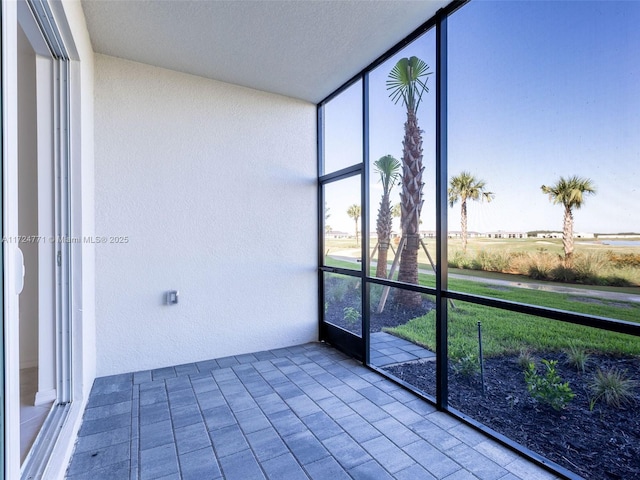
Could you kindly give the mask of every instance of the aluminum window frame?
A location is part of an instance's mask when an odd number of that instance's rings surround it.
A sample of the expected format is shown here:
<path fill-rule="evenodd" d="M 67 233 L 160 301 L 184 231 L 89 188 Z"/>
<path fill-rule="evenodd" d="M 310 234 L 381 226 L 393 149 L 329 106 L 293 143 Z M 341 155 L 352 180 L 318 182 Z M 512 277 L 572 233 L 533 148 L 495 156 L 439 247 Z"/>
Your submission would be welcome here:
<path fill-rule="evenodd" d="M 530 450 L 448 405 L 448 345 L 447 314 L 450 301 L 457 300 L 563 322 L 571 323 L 640 337 L 640 324 L 611 318 L 600 317 L 546 307 L 503 300 L 449 290 L 447 261 L 448 241 L 448 217 L 447 100 L 447 20 L 449 16 L 469 2 L 469 0 L 456 0 L 438 12 L 417 29 L 324 99 L 318 105 L 318 188 L 319 228 L 318 232 L 319 314 L 321 340 L 327 339 L 322 336 L 323 312 L 322 304 L 324 296 L 322 277 L 324 272 L 333 272 L 362 278 L 362 351 L 349 353 L 362 360 L 366 366 L 416 393 L 435 405 L 437 409 L 452 415 L 469 425 L 488 434 L 500 443 L 523 455 L 550 471 L 568 478 L 581 478 L 576 474 Z M 371 71 L 433 27 L 436 33 L 436 251 L 436 288 L 401 283 L 394 280 L 378 279 L 370 275 L 370 265 L 363 265 L 358 275 L 350 270 L 323 266 L 324 238 L 324 208 L 323 187 L 330 182 L 360 173 L 362 180 L 362 259 L 367 258 L 370 237 L 368 185 L 369 175 L 369 115 L 368 76 Z M 414 387 L 390 376 L 369 362 L 369 286 L 375 284 L 404 289 L 436 296 L 436 394 L 435 398 L 418 391 Z M 363 162 L 336 172 L 322 173 L 324 129 L 323 106 L 359 79 L 363 84 Z"/>

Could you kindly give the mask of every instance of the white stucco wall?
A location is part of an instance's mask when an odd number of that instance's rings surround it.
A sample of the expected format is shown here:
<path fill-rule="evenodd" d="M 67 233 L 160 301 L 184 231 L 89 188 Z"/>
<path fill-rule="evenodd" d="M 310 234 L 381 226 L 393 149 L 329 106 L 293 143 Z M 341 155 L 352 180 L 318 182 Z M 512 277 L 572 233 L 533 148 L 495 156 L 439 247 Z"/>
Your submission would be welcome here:
<path fill-rule="evenodd" d="M 107 237 L 127 237 L 127 242 L 96 245 L 97 376 L 147 369 L 303 343 L 317 339 L 316 212 L 316 161 L 315 106 L 301 101 L 97 54 L 95 58 L 95 127 L 96 235 Z M 164 305 L 165 291 L 179 289 L 179 305 Z"/>

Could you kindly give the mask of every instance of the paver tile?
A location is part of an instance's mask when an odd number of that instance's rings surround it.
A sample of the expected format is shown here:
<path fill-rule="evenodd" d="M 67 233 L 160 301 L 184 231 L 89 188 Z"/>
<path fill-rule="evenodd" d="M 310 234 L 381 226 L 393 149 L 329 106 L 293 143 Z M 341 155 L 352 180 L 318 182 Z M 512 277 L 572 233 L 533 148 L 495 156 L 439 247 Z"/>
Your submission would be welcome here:
<path fill-rule="evenodd" d="M 212 448 L 207 447 L 199 450 L 191 451 L 179 456 L 180 470 L 182 480 L 214 480 L 222 478 L 222 473 Z"/>
<path fill-rule="evenodd" d="M 298 463 L 290 453 L 285 454 L 265 461 L 260 464 L 266 473 L 268 478 L 274 480 L 286 479 L 289 480 L 307 480 L 308 478 Z"/>
<path fill-rule="evenodd" d="M 261 462 L 284 454 L 289 452 L 289 450 L 278 433 L 270 426 L 269 428 L 248 434 L 247 439 L 257 459 Z"/>
<path fill-rule="evenodd" d="M 415 480 L 462 480 L 475 478 L 483 480 L 551 480 L 555 477 L 420 399 L 415 395 L 326 345 L 308 344 L 270 351 L 187 364 L 96 379 L 87 406 L 75 449 L 67 471 L 67 480 L 111 478 L 138 480 L 195 479 L 232 480 L 312 478 L 337 480 L 351 478 Z M 372 334 L 372 344 L 378 349 L 399 350 L 394 355 L 426 356 L 432 353 L 386 334 Z"/>
<path fill-rule="evenodd" d="M 139 471 L 141 480 L 150 480 L 158 478 L 168 475 L 172 476 L 178 474 L 179 470 L 178 465 L 178 460 L 174 444 L 167 444 L 146 450 L 140 451 L 140 462 Z"/>

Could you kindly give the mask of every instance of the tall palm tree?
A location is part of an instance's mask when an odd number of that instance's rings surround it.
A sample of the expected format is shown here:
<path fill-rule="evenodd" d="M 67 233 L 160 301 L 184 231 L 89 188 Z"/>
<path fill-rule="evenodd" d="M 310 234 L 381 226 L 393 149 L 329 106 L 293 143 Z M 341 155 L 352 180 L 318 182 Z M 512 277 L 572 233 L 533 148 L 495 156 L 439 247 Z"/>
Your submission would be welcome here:
<path fill-rule="evenodd" d="M 330 209 L 331 208 L 326 205 L 326 201 L 325 204 L 325 210 L 324 208 L 325 216 L 325 233 L 328 233 L 332 231 L 332 227 L 327 223 L 327 221 L 331 215 L 329 212 Z"/>
<path fill-rule="evenodd" d="M 541 185 L 541 189 L 543 193 L 548 194 L 549 200 L 556 204 L 563 204 L 564 208 L 563 237 L 563 243 L 565 258 L 565 266 L 570 267 L 572 264 L 572 259 L 574 247 L 573 228 L 573 209 L 579 209 L 583 205 L 585 198 L 585 194 L 595 194 L 596 190 L 592 180 L 575 175 L 567 178 L 562 177 L 554 184 L 550 186 Z"/>
<path fill-rule="evenodd" d="M 361 209 L 360 205 L 353 204 L 348 208 L 347 212 L 348 216 L 354 220 L 355 224 L 356 241 L 357 245 L 359 243 L 358 238 L 358 220 L 360 219 L 361 213 Z"/>
<path fill-rule="evenodd" d="M 418 57 L 401 58 L 392 69 L 386 83 L 391 99 L 396 105 L 400 100 L 406 108 L 407 117 L 404 126 L 403 155 L 402 160 L 401 223 L 402 235 L 406 243 L 401 255 L 398 280 L 404 282 L 414 284 L 418 284 L 418 252 L 420 244 L 419 233 L 419 221 L 423 200 L 423 186 L 422 175 L 424 168 L 422 164 L 422 134 L 418 124 L 417 113 L 423 94 L 428 91 L 426 83 L 430 74 L 428 65 Z M 417 292 L 413 292 L 406 290 L 400 290 L 396 296 L 398 302 L 410 307 L 420 306 L 422 302 L 421 295 Z"/>
<path fill-rule="evenodd" d="M 477 179 L 470 172 L 464 171 L 458 175 L 451 178 L 448 191 L 449 203 L 452 208 L 459 200 L 461 203 L 461 223 L 462 245 L 463 251 L 466 252 L 467 246 L 467 200 L 481 201 L 485 199 L 488 203 L 495 197 L 495 193 L 485 191 L 486 181 Z"/>
<path fill-rule="evenodd" d="M 379 208 L 376 227 L 378 239 L 378 252 L 376 274 L 377 278 L 387 278 L 387 256 L 390 243 L 392 224 L 393 219 L 390 199 L 389 195 L 391 190 L 396 184 L 400 177 L 400 170 L 401 164 L 396 158 L 391 155 L 387 155 L 380 158 L 374 162 L 374 169 L 380 176 L 380 181 L 383 187 L 383 193 Z"/>

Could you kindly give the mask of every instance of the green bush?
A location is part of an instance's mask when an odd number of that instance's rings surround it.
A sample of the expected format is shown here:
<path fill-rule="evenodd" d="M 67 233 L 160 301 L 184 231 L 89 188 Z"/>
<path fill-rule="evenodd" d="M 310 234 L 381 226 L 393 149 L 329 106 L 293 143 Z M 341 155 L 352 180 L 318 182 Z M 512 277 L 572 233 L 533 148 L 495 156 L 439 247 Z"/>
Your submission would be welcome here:
<path fill-rule="evenodd" d="M 356 309 L 352 307 L 345 307 L 343 310 L 343 316 L 346 323 L 350 325 L 355 325 L 353 324 L 357 323 L 361 316 L 359 311 Z"/>
<path fill-rule="evenodd" d="M 480 364 L 478 355 L 472 352 L 473 347 L 466 345 L 461 345 L 450 353 L 450 358 L 452 361 L 452 368 L 455 373 L 465 377 L 470 377 L 481 371 L 480 370 Z"/>
<path fill-rule="evenodd" d="M 556 370 L 557 361 L 553 360 L 551 361 L 542 359 L 542 363 L 547 367 L 544 376 L 538 375 L 535 364 L 531 362 L 524 373 L 527 389 L 531 396 L 539 402 L 550 406 L 557 411 L 564 409 L 567 405 L 575 396 L 567 382 L 563 382 Z"/>

